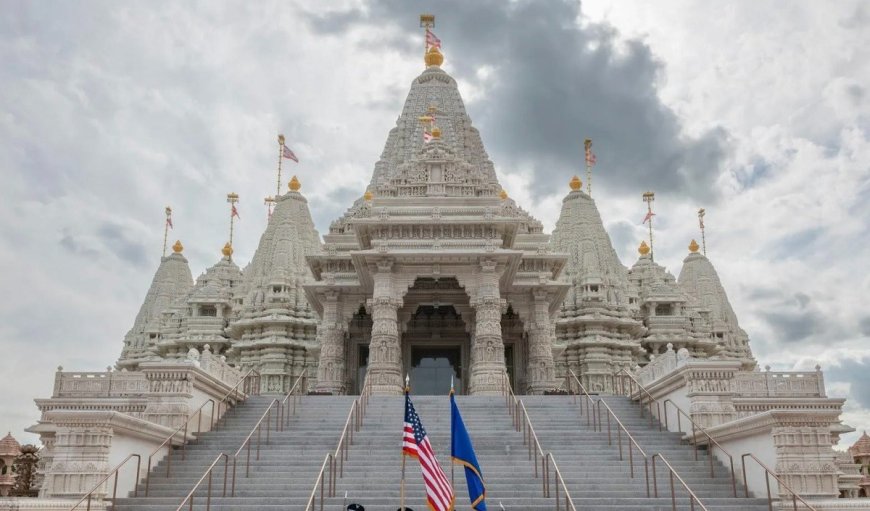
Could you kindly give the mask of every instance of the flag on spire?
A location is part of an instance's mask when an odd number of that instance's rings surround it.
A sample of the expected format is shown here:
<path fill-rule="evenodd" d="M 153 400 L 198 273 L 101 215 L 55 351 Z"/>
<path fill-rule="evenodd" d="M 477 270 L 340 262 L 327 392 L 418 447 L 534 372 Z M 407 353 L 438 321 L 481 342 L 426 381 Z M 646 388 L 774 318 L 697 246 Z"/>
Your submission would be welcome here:
<path fill-rule="evenodd" d="M 424 130 L 423 137 L 424 143 L 428 143 L 432 141 L 433 137 L 431 133 L 427 130 Z"/>
<path fill-rule="evenodd" d="M 299 163 L 299 159 L 298 158 L 292 150 L 286 146 L 282 146 L 282 156 L 287 159 L 289 159 L 297 163 Z"/>
<path fill-rule="evenodd" d="M 653 213 L 650 209 L 644 218 L 642 223 L 646 223 L 649 221 L 651 221 L 652 217 L 656 215 L 657 214 Z"/>
<path fill-rule="evenodd" d="M 231 207 L 231 219 L 232 217 L 239 218 L 240 220 L 240 216 L 236 207 L 235 204 L 232 204 Z"/>
<path fill-rule="evenodd" d="M 402 448 L 403 455 L 417 458 L 420 463 L 426 490 L 428 506 L 434 511 L 453 511 L 455 498 L 451 485 L 440 465 L 432 448 L 427 435 L 411 401 L 408 389 L 406 387 L 405 396 L 405 409 L 404 430 Z"/>
<path fill-rule="evenodd" d="M 441 47 L 441 41 L 432 31 L 427 28 L 426 31 L 426 41 L 427 49 L 431 47 L 436 47 L 440 49 Z"/>
<path fill-rule="evenodd" d="M 451 455 L 453 462 L 464 467 L 471 506 L 476 511 L 488 511 L 485 500 L 486 494 L 485 486 L 479 463 L 476 457 L 470 437 L 463 421 L 456 403 L 453 389 L 451 384 L 450 398 L 451 406 Z"/>
<path fill-rule="evenodd" d="M 166 220 L 166 224 L 169 229 L 173 229 L 174 227 L 170 216 L 167 216 Z"/>

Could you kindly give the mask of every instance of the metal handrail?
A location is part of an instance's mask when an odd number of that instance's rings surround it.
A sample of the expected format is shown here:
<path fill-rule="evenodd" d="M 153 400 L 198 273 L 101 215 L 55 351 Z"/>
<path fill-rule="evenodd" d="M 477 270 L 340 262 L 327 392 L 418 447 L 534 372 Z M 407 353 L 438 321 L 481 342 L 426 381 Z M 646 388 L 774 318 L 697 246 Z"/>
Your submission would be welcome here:
<path fill-rule="evenodd" d="M 311 511 L 316 502 L 317 492 L 318 486 L 320 489 L 320 511 L 324 511 L 324 506 L 325 496 L 335 495 L 335 474 L 334 470 L 335 460 L 332 453 L 327 453 L 324 460 L 305 508 L 305 511 Z M 330 492 L 325 494 L 325 490 L 324 479 L 326 475 L 326 470 L 328 466 L 330 469 Z"/>
<path fill-rule="evenodd" d="M 262 442 L 261 438 L 262 426 L 264 419 L 267 420 L 266 427 L 266 443 L 270 442 L 270 431 L 272 420 L 272 410 L 277 406 L 275 431 L 279 431 L 280 424 L 281 402 L 277 399 L 273 399 L 258 421 L 253 427 L 233 456 L 233 470 L 232 477 L 231 496 L 235 496 L 235 487 L 238 457 L 247 444 L 246 467 L 245 478 L 250 477 L 251 440 L 255 431 L 257 434 L 257 443 L 256 460 L 260 460 L 260 449 Z"/>
<path fill-rule="evenodd" d="M 229 402 L 230 397 L 241 392 L 246 397 L 249 395 L 260 395 L 260 383 L 261 375 L 259 371 L 254 368 L 251 368 L 243 375 L 233 388 L 230 389 L 222 398 L 218 403 L 218 419 L 222 418 L 221 409 L 222 404 L 229 409 Z M 252 380 L 256 380 L 256 385 L 247 383 Z M 239 391 L 239 386 L 244 385 L 244 390 Z"/>
<path fill-rule="evenodd" d="M 649 399 L 648 404 L 649 404 L 650 422 L 652 426 L 653 412 L 652 406 L 655 402 L 657 412 L 656 416 L 659 420 L 659 430 L 661 431 L 662 427 L 661 420 L 661 408 L 659 403 L 646 388 L 644 388 L 624 367 L 621 371 L 613 375 L 613 379 L 624 373 L 637 387 L 639 391 L 646 395 Z M 632 398 L 634 391 L 634 387 L 630 386 L 629 393 L 625 394 L 625 379 L 623 378 L 619 380 L 621 394 L 626 396 Z M 639 395 L 638 400 L 641 411 L 641 416 L 645 417 L 645 412 L 643 404 L 643 397 Z M 617 387 L 613 384 L 614 389 Z M 665 421 L 668 419 L 665 416 Z"/>
<path fill-rule="evenodd" d="M 201 427 L 200 421 L 202 408 L 211 401 L 211 413 L 210 430 L 215 429 L 215 407 L 217 407 L 217 420 L 219 421 L 222 416 L 221 410 L 222 404 L 227 407 L 224 413 L 229 409 L 229 398 L 239 393 L 239 386 L 246 383 L 256 372 L 256 378 L 259 383 L 260 373 L 256 370 L 252 368 L 245 373 L 239 380 L 217 403 L 212 399 L 207 400 L 194 412 L 190 415 L 183 425 L 174 431 L 155 449 L 149 454 L 146 473 L 145 486 L 145 495 L 147 498 L 150 487 L 150 478 L 149 478 L 153 457 L 165 447 L 167 447 L 167 464 L 166 477 L 171 476 L 172 446 L 172 442 L 175 436 L 180 430 L 184 429 L 181 443 L 182 449 L 182 460 L 186 458 L 187 431 L 187 427 L 194 415 L 199 414 L 197 430 L 197 435 L 200 431 Z M 259 385 L 257 385 L 256 390 L 253 394 L 258 396 L 259 392 Z M 241 391 L 245 399 L 249 393 Z"/>
<path fill-rule="evenodd" d="M 203 475 L 187 495 L 177 508 L 176 511 L 181 511 L 187 502 L 189 511 L 193 511 L 194 501 L 194 494 L 205 479 L 208 478 L 208 486 L 206 496 L 206 511 L 210 510 L 211 495 L 212 489 L 212 472 L 222 457 L 225 461 L 223 487 L 222 497 L 226 497 L 228 466 L 228 456 L 224 453 L 219 453 Z"/>
<path fill-rule="evenodd" d="M 302 392 L 304 392 L 305 382 L 307 382 L 307 373 L 308 369 L 306 367 L 291 387 L 286 395 L 281 402 L 282 415 L 287 415 L 282 418 L 283 427 L 289 426 L 290 417 L 295 416 L 297 405 L 297 400 L 301 406 Z M 290 401 L 292 406 L 292 410 L 288 412 L 287 407 L 288 400 L 292 397 L 294 398 Z"/>
<path fill-rule="evenodd" d="M 353 401 L 335 451 L 327 454 L 317 478 L 305 510 L 310 511 L 315 503 L 317 487 L 321 487 L 321 496 L 320 509 L 323 510 L 324 493 L 331 498 L 335 496 L 337 478 L 343 477 L 343 463 L 348 460 L 349 448 L 352 444 L 354 431 L 360 431 L 369 399 L 372 394 L 371 384 L 367 374 L 359 397 Z M 324 473 L 328 465 L 329 469 L 330 484 L 327 492 L 323 484 Z M 338 469 L 338 475 L 336 478 L 336 469 Z"/>
<path fill-rule="evenodd" d="M 657 457 L 668 467 L 670 474 L 670 483 L 672 506 L 673 511 L 677 511 L 676 496 L 674 482 L 675 477 L 689 494 L 690 509 L 694 511 L 695 507 L 693 503 L 697 502 L 700 507 L 703 511 L 709 511 L 697 496 L 661 453 L 657 453 L 652 456 L 653 482 L 653 487 L 655 491 L 654 496 L 658 498 L 658 493 L 655 462 Z"/>
<path fill-rule="evenodd" d="M 551 452 L 547 452 L 546 457 L 547 463 L 545 464 L 546 468 L 545 472 L 549 475 L 549 462 L 552 461 L 555 472 L 554 483 L 555 489 L 556 511 L 561 511 L 559 495 L 559 484 L 562 488 L 564 493 L 566 511 L 570 508 L 571 511 L 577 511 L 557 464 L 555 459 Z"/>
<path fill-rule="evenodd" d="M 619 459 L 624 461 L 623 452 L 622 432 L 629 439 L 628 454 L 630 470 L 630 477 L 634 479 L 634 459 L 632 445 L 637 449 L 644 461 L 644 470 L 647 495 L 650 496 L 649 465 L 649 459 L 646 453 L 606 402 L 600 399 L 593 400 L 573 371 L 569 369 L 569 375 L 577 384 L 589 402 L 593 402 L 592 411 L 593 418 L 592 423 L 593 431 L 603 432 L 600 405 L 603 404 L 608 413 L 607 419 L 608 431 L 608 445 L 613 445 L 612 440 L 611 419 L 616 422 L 618 428 L 616 429 L 619 452 Z M 590 414 L 587 406 L 587 425 L 588 423 Z M 570 390 L 570 380 L 568 380 L 568 387 Z M 582 405 L 580 408 L 582 415 Z"/>
<path fill-rule="evenodd" d="M 560 483 L 565 497 L 565 506 L 567 511 L 569 504 L 572 511 L 576 511 L 574 504 L 554 457 L 550 451 L 545 454 L 532 424 L 531 419 L 523 402 L 517 399 L 511 387 L 508 375 L 504 372 L 504 379 L 503 392 L 506 398 L 506 404 L 514 423 L 515 430 L 523 433 L 524 444 L 529 446 L 529 461 L 533 456 L 533 451 L 535 447 L 538 452 L 535 458 L 535 478 L 538 478 L 538 461 L 540 457 L 543 488 L 543 496 L 547 498 L 551 497 L 549 479 L 549 462 L 552 461 L 557 476 L 554 480 L 556 505 L 556 510 L 560 511 L 559 487 Z M 534 448 L 531 441 L 534 440 Z"/>
<path fill-rule="evenodd" d="M 141 463 L 141 455 L 133 453 L 129 455 L 111 471 L 104 477 L 69 510 L 75 510 L 83 502 L 87 501 L 86 510 L 90 511 L 91 507 L 91 502 L 93 494 L 114 474 L 114 478 L 112 502 L 114 504 L 116 498 L 118 478 L 120 469 L 132 458 L 137 458 L 136 471 L 136 478 L 134 484 L 134 497 L 138 495 L 138 488 Z"/>
<path fill-rule="evenodd" d="M 765 470 L 765 476 L 767 489 L 768 505 L 769 511 L 773 511 L 773 501 L 770 486 L 770 477 L 772 475 L 776 479 L 780 486 L 792 494 L 793 508 L 796 511 L 798 510 L 797 503 L 798 500 L 811 511 L 817 511 L 814 507 L 808 503 L 779 477 L 772 471 L 752 453 L 746 453 L 741 456 L 741 461 L 745 491 L 745 496 L 749 498 L 749 491 L 746 476 L 746 469 L 745 458 L 749 455 L 761 468 Z M 782 503 L 778 508 L 782 509 Z"/>
<path fill-rule="evenodd" d="M 666 399 L 660 407 L 658 402 L 641 383 L 624 369 L 617 376 L 621 373 L 625 373 L 637 388 L 644 393 L 650 398 L 650 403 L 655 402 L 658 413 L 657 418 L 661 426 L 662 422 L 662 409 L 664 412 L 664 425 L 666 430 L 670 431 L 668 421 L 668 404 L 672 405 L 677 411 L 678 432 L 683 433 L 681 419 L 681 415 L 686 417 L 692 423 L 692 433 L 691 442 L 693 447 L 695 460 L 698 461 L 698 446 L 697 431 L 703 433 L 711 447 L 708 454 L 710 469 L 710 477 L 715 479 L 715 473 L 712 446 L 717 447 L 724 455 L 728 457 L 731 475 L 732 494 L 736 499 L 737 495 L 736 473 L 734 467 L 734 457 L 725 449 L 701 426 L 694 421 L 691 416 L 670 399 Z M 640 403 L 642 413 L 644 408 L 642 403 Z M 652 418 L 652 409 L 650 406 L 650 413 Z M 632 395 L 634 390 L 629 390 Z"/>
<path fill-rule="evenodd" d="M 595 401 L 573 371 L 569 369 L 569 375 L 566 375 L 566 390 L 571 394 L 573 394 L 575 405 L 577 402 L 577 393 L 573 393 L 572 390 L 570 380 L 571 376 L 577 382 L 578 388 L 578 393 L 587 399 L 580 403 L 580 411 L 581 415 L 585 415 L 587 420 L 587 427 L 591 426 L 594 428 L 596 421 L 597 423 L 595 415 L 596 411 L 594 405 Z M 584 414 L 584 403 L 586 408 Z"/>
<path fill-rule="evenodd" d="M 180 444 L 182 448 L 182 460 L 186 459 L 186 445 L 188 441 L 188 427 L 194 416 L 198 416 L 197 425 L 197 432 L 192 434 L 198 434 L 201 430 L 201 416 L 203 408 L 211 402 L 211 414 L 210 429 L 214 428 L 214 421 L 215 401 L 209 398 L 195 411 L 189 415 L 183 424 L 176 429 L 157 447 L 149 454 L 147 464 L 145 487 L 145 495 L 147 498 L 150 487 L 150 478 L 147 476 L 150 474 L 153 457 L 165 447 L 167 448 L 166 457 L 167 462 L 166 467 L 166 477 L 170 476 L 171 472 L 173 444 L 176 434 L 183 430 L 182 438 Z"/>

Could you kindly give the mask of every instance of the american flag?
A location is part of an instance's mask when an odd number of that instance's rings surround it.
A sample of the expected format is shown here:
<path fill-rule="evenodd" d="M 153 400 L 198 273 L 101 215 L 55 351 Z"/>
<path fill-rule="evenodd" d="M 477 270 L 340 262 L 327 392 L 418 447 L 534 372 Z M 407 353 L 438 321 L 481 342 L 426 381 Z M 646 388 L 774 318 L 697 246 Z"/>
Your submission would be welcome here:
<path fill-rule="evenodd" d="M 441 48 L 441 42 L 439 38 L 432 32 L 428 28 L 426 31 L 426 41 L 427 47 L 434 47 Z"/>
<path fill-rule="evenodd" d="M 405 395 L 406 399 L 403 442 L 402 447 L 403 454 L 417 458 L 420 463 L 425 485 L 429 507 L 434 511 L 453 511 L 455 499 L 453 490 L 440 465 L 432 448 L 427 435 L 412 403 L 408 391 Z"/>
<path fill-rule="evenodd" d="M 282 155 L 283 157 L 294 161 L 294 162 L 299 163 L 298 157 L 295 154 L 291 149 L 286 146 L 281 146 L 283 147 L 282 151 Z"/>

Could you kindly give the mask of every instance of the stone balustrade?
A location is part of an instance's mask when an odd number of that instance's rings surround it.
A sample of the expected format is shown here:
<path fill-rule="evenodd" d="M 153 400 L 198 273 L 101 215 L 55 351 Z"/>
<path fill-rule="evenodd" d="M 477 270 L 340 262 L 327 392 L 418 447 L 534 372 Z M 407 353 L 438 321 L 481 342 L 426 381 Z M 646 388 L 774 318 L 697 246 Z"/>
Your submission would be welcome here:
<path fill-rule="evenodd" d="M 147 394 L 149 390 L 149 384 L 144 374 L 140 372 L 117 372 L 113 371 L 97 372 L 64 372 L 62 367 L 58 367 L 55 379 L 53 397 L 78 398 L 101 397 L 128 397 Z"/>
<path fill-rule="evenodd" d="M 816 371 L 802 372 L 773 372 L 768 366 L 765 372 L 737 372 L 732 380 L 732 389 L 735 394 L 741 397 L 815 397 L 826 398 L 823 375 L 819 366 L 816 367 Z"/>

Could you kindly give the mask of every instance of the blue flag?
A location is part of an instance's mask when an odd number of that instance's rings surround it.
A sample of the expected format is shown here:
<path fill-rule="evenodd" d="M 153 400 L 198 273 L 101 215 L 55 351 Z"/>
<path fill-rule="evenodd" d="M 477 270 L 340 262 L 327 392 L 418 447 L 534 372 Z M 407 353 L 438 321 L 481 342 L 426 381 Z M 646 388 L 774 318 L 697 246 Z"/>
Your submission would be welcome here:
<path fill-rule="evenodd" d="M 480 467 L 473 448 L 472 443 L 455 401 L 452 389 L 450 394 L 451 406 L 451 455 L 453 462 L 464 467 L 471 506 L 475 511 L 487 511 L 485 500 L 485 486 Z"/>

